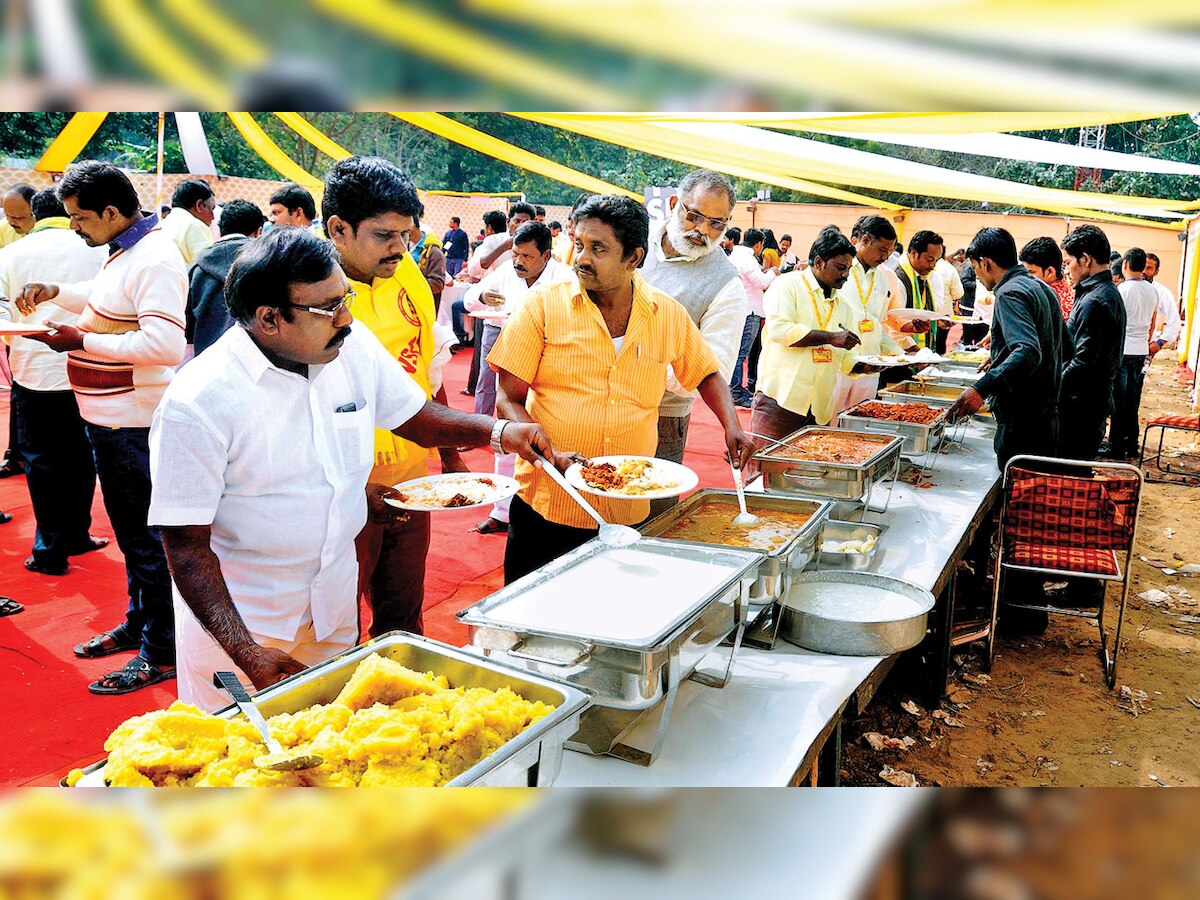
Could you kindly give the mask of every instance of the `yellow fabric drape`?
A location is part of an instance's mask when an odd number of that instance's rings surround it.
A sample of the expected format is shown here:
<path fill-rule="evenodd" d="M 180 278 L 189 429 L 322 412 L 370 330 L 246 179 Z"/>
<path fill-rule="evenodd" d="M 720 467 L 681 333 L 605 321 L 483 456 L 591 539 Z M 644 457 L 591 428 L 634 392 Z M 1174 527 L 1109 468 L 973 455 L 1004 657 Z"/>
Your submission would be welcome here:
<path fill-rule="evenodd" d="M 543 62 L 527 47 L 508 45 L 431 11 L 387 0 L 313 0 L 313 6 L 330 16 L 358 27 L 376 37 L 411 50 L 450 68 L 479 76 L 490 84 L 499 84 L 540 97 L 551 98 L 562 104 L 587 108 L 622 108 L 632 104 L 632 99 L 599 86 L 595 80 L 579 76 L 568 70 Z"/>
<path fill-rule="evenodd" d="M 200 102 L 200 108 L 221 109 L 230 106 L 232 94 L 221 82 L 193 60 L 180 44 L 153 19 L 140 0 L 99 0 L 96 7 L 129 54 L 165 83 L 176 87 L 194 96 Z"/>
<path fill-rule="evenodd" d="M 62 172 L 75 160 L 106 118 L 107 112 L 79 112 L 74 114 L 67 124 L 43 154 L 35 166 L 35 171 Z"/>
<path fill-rule="evenodd" d="M 580 172 L 520 148 L 436 113 L 426 112 L 390 112 L 393 116 L 446 139 L 518 167 L 593 193 L 623 195 L 642 202 L 644 196 Z"/>
<path fill-rule="evenodd" d="M 307 188 L 318 200 L 323 193 L 323 182 L 306 171 L 283 152 L 270 138 L 254 120 L 249 112 L 229 112 L 227 114 L 251 147 L 267 164 L 285 178 Z"/>
<path fill-rule="evenodd" d="M 1178 344 L 1177 355 L 1180 362 L 1185 363 L 1189 360 L 1197 303 L 1197 294 L 1200 287 L 1200 256 L 1197 255 L 1200 250 L 1200 227 L 1194 219 L 1189 225 L 1190 248 L 1188 247 L 1191 257 L 1190 270 L 1184 299 L 1185 315 L 1183 335 Z"/>
<path fill-rule="evenodd" d="M 1126 211 L 1183 205 L 1175 201 L 1049 189 L 983 176 L 976 176 L 744 126 L 702 123 L 676 123 L 661 125 L 559 118 L 556 114 L 513 113 L 518 116 L 644 152 L 698 164 L 701 153 L 713 169 L 741 175 L 750 149 L 758 172 L 772 175 L 771 183 L 780 183 L 777 178 L 802 175 L 825 182 L 957 199 L 1008 203 L 1069 216 L 1142 225 L 1178 231 L 1183 225 L 1152 222 L 1102 210 L 1116 208 Z"/>
<path fill-rule="evenodd" d="M 428 195 L 462 197 L 524 197 L 523 192 L 478 192 L 462 191 L 442 190 L 437 189 L 420 192 Z"/>
<path fill-rule="evenodd" d="M 271 57 L 268 48 L 248 34 L 207 0 L 161 0 L 163 8 L 182 26 L 213 50 L 232 62 L 244 67 L 260 66 Z"/>
<path fill-rule="evenodd" d="M 294 131 L 315 147 L 335 160 L 346 159 L 354 154 L 342 147 L 314 126 L 299 113 L 295 112 L 275 112 L 274 114 Z"/>

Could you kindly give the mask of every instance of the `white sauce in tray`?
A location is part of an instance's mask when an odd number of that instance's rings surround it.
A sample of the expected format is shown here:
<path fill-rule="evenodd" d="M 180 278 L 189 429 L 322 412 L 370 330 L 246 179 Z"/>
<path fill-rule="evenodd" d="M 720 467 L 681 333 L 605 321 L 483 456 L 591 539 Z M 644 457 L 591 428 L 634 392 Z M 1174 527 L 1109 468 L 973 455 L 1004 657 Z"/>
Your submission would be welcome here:
<path fill-rule="evenodd" d="M 851 622 L 878 622 L 902 620 L 919 615 L 926 611 L 921 603 L 904 595 L 878 587 L 840 583 L 823 583 L 817 582 L 794 586 L 792 595 L 787 602 L 790 607 L 798 611 L 809 613 L 829 619 Z"/>
<path fill-rule="evenodd" d="M 698 607 L 704 598 L 727 582 L 733 570 L 725 564 L 647 552 L 631 547 L 606 550 L 489 610 L 486 616 L 495 623 L 584 638 L 629 644 L 651 641 L 665 633 L 668 625 Z"/>

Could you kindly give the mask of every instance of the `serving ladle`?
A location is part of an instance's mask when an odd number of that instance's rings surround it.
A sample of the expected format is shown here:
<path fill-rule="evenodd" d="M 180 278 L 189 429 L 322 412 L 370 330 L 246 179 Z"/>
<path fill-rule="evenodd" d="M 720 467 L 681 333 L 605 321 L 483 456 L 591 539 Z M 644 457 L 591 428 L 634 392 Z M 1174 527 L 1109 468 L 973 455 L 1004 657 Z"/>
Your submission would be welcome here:
<path fill-rule="evenodd" d="M 541 461 L 543 470 L 579 504 L 599 525 L 599 540 L 606 545 L 616 547 L 629 546 L 640 540 L 641 536 L 638 531 L 628 526 L 608 523 L 565 477 L 558 471 L 554 465 L 539 454 L 536 457 Z"/>
<path fill-rule="evenodd" d="M 276 738 L 272 736 L 267 722 L 235 674 L 227 671 L 214 672 L 213 679 L 214 685 L 227 691 L 241 711 L 257 728 L 269 751 L 266 755 L 256 757 L 254 763 L 257 768 L 272 771 L 298 771 L 317 767 L 324 763 L 324 759 L 318 755 L 285 750 Z"/>
<path fill-rule="evenodd" d="M 737 467 L 730 460 L 730 465 L 737 493 L 740 511 L 732 520 L 734 525 L 749 527 L 755 525 L 760 521 L 759 517 L 748 513 L 745 497 L 745 489 L 741 469 Z"/>

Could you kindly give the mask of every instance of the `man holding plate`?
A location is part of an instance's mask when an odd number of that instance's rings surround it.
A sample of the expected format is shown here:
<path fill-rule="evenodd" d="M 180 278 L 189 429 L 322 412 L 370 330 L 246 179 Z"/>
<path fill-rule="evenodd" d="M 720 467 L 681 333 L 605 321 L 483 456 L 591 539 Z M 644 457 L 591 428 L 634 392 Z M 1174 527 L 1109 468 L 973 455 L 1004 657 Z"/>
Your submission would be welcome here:
<path fill-rule="evenodd" d="M 276 229 L 246 247 L 231 269 L 225 291 L 231 314 L 238 323 L 178 374 L 155 412 L 149 445 L 153 484 L 149 521 L 160 528 L 175 587 L 179 699 L 212 710 L 228 702 L 210 681 L 215 670 L 239 671 L 259 689 L 354 646 L 359 637 L 355 540 L 368 517 L 395 514 L 366 490 L 375 455 L 375 428 L 385 429 L 420 446 L 489 446 L 534 460 L 538 454 L 561 464 L 540 427 L 457 412 L 429 400 L 427 394 L 366 327 L 352 322 L 350 285 L 333 244 L 297 228 Z"/>
<path fill-rule="evenodd" d="M 506 325 L 487 360 L 499 378 L 497 405 L 500 414 L 519 422 L 540 422 L 557 446 L 571 446 L 587 456 L 633 455 L 653 457 L 658 441 L 658 409 L 667 384 L 668 366 L 685 391 L 697 390 L 725 429 L 727 449 L 735 464 L 746 465 L 753 453 L 752 443 L 739 425 L 728 385 L 721 376 L 719 362 L 685 308 L 669 296 L 649 286 L 637 271 L 648 253 L 649 218 L 644 206 L 627 197 L 594 196 L 584 201 L 574 213 L 574 270 L 578 279 L 532 291 Z M 522 491 L 512 501 L 504 566 L 507 584 L 588 541 L 598 533 L 593 520 L 545 474 L 521 462 L 516 473 Z M 633 525 L 649 514 L 649 501 L 597 499 L 596 507 L 610 523 Z"/>

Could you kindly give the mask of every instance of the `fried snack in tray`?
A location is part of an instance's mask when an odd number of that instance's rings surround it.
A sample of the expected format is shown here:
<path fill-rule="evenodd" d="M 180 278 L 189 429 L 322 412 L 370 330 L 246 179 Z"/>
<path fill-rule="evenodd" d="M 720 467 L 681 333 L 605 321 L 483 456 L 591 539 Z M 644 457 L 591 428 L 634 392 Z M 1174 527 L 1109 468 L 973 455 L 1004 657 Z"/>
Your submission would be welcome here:
<path fill-rule="evenodd" d="M 484 831 L 523 812 L 539 799 L 534 791 L 476 788 L 469 791 L 368 791 L 339 793 L 300 791 L 163 792 L 148 803 L 131 792 L 113 792 L 106 798 L 48 791 L 11 792 L 0 799 L 0 832 L 6 836 L 0 854 L 0 896 L 7 898 L 53 898 L 79 900 L 187 900 L 191 898 L 270 898 L 307 897 L 385 900 L 433 866 L 444 863 Z"/>
<path fill-rule="evenodd" d="M 803 435 L 797 440 L 772 449 L 765 455 L 775 458 L 854 464 L 862 464 L 879 452 L 882 442 L 863 437 L 861 433 L 847 432 L 843 433 L 817 432 Z"/>
<path fill-rule="evenodd" d="M 945 409 L 918 403 L 885 403 L 874 401 L 866 401 L 851 409 L 849 414 L 870 418 L 914 424 L 927 425 L 932 424 L 945 415 Z"/>
<path fill-rule="evenodd" d="M 457 777 L 553 710 L 546 703 L 529 701 L 509 689 L 451 688 L 445 676 L 415 672 L 377 653 L 363 659 L 334 702 L 270 717 L 271 732 L 284 747 L 322 756 L 323 766 L 295 772 L 272 772 L 255 768 L 254 759 L 265 751 L 257 730 L 243 717 L 222 719 L 177 701 L 168 708 L 129 719 L 114 731 L 104 745 L 110 755 L 104 769 L 105 781 L 112 786 L 439 786 Z"/>
<path fill-rule="evenodd" d="M 666 489 L 675 486 L 671 481 L 658 481 L 653 478 L 655 469 L 652 461 L 644 459 L 626 459 L 615 465 L 608 462 L 581 466 L 581 475 L 588 485 L 597 490 L 630 495 L 638 495 Z"/>

